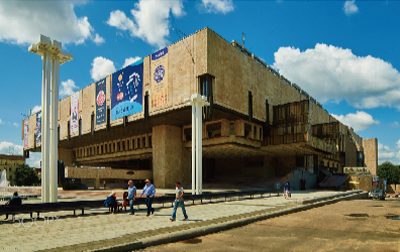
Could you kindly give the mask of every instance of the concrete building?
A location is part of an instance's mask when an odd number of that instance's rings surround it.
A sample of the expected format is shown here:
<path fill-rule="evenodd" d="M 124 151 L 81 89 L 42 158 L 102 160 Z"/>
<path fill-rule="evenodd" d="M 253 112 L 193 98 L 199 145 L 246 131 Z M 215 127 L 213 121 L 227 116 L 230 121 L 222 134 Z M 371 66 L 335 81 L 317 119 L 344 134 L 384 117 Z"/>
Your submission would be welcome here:
<path fill-rule="evenodd" d="M 24 165 L 25 163 L 25 159 L 23 156 L 17 155 L 6 155 L 0 154 L 0 175 L 4 169 L 6 172 L 6 178 L 10 183 L 10 185 L 16 185 L 16 171 L 18 166 L 20 165 Z"/>
<path fill-rule="evenodd" d="M 140 91 L 142 110 L 113 120 L 113 99 L 122 99 L 119 93 L 113 92 L 113 85 L 121 85 L 124 69 L 103 79 L 105 86 L 105 113 L 98 114 L 96 89 L 101 81 L 89 85 L 77 93 L 78 100 L 77 111 L 71 110 L 71 96 L 63 99 L 59 102 L 58 118 L 59 126 L 59 157 L 66 165 L 66 177 L 94 178 L 96 187 L 105 179 L 141 179 L 151 177 L 157 187 L 172 187 L 177 179 L 188 185 L 191 181 L 191 107 L 183 100 L 196 93 L 206 96 L 210 105 L 203 109 L 203 181 L 219 181 L 223 178 L 279 178 L 299 168 L 317 174 L 321 172 L 341 173 L 344 166 L 367 166 L 373 174 L 377 166 L 377 139 L 363 139 L 350 128 L 335 119 L 312 97 L 298 86 L 285 78 L 235 41 L 230 43 L 210 29 L 205 28 L 153 54 L 143 58 L 142 85 Z M 29 119 L 28 143 L 24 153 L 40 151 L 40 142 L 35 141 L 37 115 L 32 115 Z M 112 167 L 106 171 L 96 172 L 81 167 Z M 77 116 L 77 131 L 71 130 L 71 124 Z M 158 57 L 163 57 L 162 69 L 157 62 Z M 98 123 L 98 117 L 104 117 L 104 122 Z"/>

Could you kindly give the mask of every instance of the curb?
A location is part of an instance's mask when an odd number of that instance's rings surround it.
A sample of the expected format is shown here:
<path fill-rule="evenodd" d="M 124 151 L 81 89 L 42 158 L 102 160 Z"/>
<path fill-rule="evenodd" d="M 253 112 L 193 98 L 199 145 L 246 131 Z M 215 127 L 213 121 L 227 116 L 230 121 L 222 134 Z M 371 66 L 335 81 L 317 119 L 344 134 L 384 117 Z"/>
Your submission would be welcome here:
<path fill-rule="evenodd" d="M 174 232 L 154 236 L 142 239 L 139 241 L 137 240 L 133 242 L 111 247 L 106 247 L 99 249 L 91 250 L 87 250 L 87 252 L 98 252 L 102 251 L 113 252 L 117 252 L 137 250 L 152 246 L 181 241 L 198 237 L 247 225 L 259 221 L 299 212 L 309 210 L 314 208 L 332 204 L 344 200 L 349 200 L 367 198 L 369 192 L 364 192 L 361 190 L 348 192 L 338 195 L 321 198 L 316 198 L 308 200 L 305 200 L 297 206 L 290 208 L 270 213 L 263 213 L 250 217 L 245 217 L 241 218 L 241 215 L 238 215 L 238 219 L 228 222 L 209 225 L 209 226 L 193 228 L 189 230 Z"/>

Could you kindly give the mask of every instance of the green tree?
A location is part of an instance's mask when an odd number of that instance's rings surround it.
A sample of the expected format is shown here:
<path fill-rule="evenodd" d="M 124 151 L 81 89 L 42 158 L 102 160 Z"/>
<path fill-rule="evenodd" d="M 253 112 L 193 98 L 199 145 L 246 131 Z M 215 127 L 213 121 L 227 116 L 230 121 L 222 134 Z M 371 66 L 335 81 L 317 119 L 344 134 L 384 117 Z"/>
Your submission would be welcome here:
<path fill-rule="evenodd" d="M 18 186 L 31 186 L 39 183 L 40 180 L 38 175 L 36 173 L 33 168 L 32 168 L 27 165 L 24 164 L 22 165 L 17 166 L 16 175 L 16 181 Z"/>
<path fill-rule="evenodd" d="M 387 184 L 399 184 L 400 182 L 400 167 L 392 164 L 392 163 L 388 161 L 378 166 L 378 170 L 377 173 L 379 177 L 383 178 L 387 178 Z"/>

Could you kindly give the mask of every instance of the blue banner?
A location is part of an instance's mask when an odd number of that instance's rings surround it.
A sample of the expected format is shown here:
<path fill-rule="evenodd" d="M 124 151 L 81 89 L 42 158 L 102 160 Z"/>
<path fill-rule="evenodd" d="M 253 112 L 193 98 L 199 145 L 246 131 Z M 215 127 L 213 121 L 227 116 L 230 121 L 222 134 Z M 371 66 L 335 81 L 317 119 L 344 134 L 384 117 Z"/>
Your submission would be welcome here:
<path fill-rule="evenodd" d="M 104 78 L 96 83 L 96 125 L 99 125 L 106 122 L 106 78 Z"/>
<path fill-rule="evenodd" d="M 140 60 L 125 68 L 118 71 L 112 75 L 111 114 L 111 121 L 130 115 L 144 111 L 143 110 L 143 60 Z"/>

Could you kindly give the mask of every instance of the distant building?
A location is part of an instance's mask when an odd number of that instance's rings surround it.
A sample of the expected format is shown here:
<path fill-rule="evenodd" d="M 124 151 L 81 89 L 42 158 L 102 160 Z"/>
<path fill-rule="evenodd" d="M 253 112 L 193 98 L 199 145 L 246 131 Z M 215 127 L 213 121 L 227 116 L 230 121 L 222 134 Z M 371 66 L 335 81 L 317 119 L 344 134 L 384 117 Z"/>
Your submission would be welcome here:
<path fill-rule="evenodd" d="M 102 181 L 107 179 L 141 179 L 152 178 L 156 187 L 173 187 L 176 180 L 189 185 L 191 181 L 191 137 L 192 107 L 184 101 L 195 93 L 205 96 L 211 105 L 203 110 L 203 181 L 220 181 L 231 178 L 280 178 L 297 169 L 320 175 L 343 172 L 343 167 L 367 167 L 372 174 L 376 173 L 378 139 L 363 139 L 350 128 L 334 118 L 313 97 L 279 73 L 237 42 L 228 42 L 212 30 L 205 28 L 169 46 L 143 58 L 143 60 L 107 76 L 60 101 L 58 111 L 59 159 L 65 161 L 65 177 L 95 180 L 95 187 L 99 188 Z M 40 115 L 34 114 L 26 122 L 24 154 L 40 151 Z M 84 168 L 89 167 L 112 167 L 104 170 Z"/>
<path fill-rule="evenodd" d="M 8 155 L 0 154 L 0 173 L 4 170 L 6 170 L 6 178 L 10 183 L 10 185 L 16 185 L 16 171 L 18 166 L 20 165 L 24 165 L 25 163 L 25 159 L 23 156 L 15 155 Z"/>

